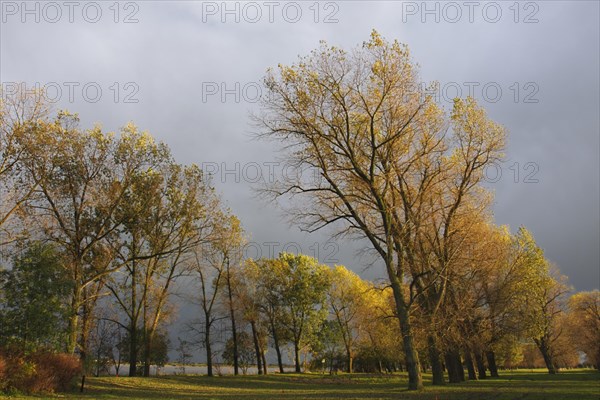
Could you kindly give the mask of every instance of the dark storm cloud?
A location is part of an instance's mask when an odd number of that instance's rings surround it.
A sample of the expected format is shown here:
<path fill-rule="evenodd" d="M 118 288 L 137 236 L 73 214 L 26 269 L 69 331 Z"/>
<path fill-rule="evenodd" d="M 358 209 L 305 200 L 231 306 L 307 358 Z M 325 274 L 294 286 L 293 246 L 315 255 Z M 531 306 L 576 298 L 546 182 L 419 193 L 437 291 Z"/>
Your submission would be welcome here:
<path fill-rule="evenodd" d="M 530 228 L 550 259 L 557 263 L 578 290 L 599 287 L 599 54 L 598 2 L 527 2 L 515 8 L 513 2 L 480 2 L 468 7 L 464 2 L 370 2 L 277 3 L 272 10 L 266 2 L 246 3 L 229 2 L 225 11 L 221 2 L 122 2 L 117 14 L 112 2 L 97 2 L 102 16 L 94 23 L 96 6 L 82 1 L 70 17 L 63 3 L 61 20 L 43 3 L 29 2 L 29 14 L 20 8 L 23 3 L 2 1 L 0 78 L 4 82 L 50 83 L 62 89 L 56 106 L 79 112 L 86 127 L 100 121 L 112 131 L 131 119 L 169 144 L 180 162 L 196 162 L 215 172 L 215 183 L 263 253 L 299 246 L 305 252 L 330 262 L 337 261 L 361 273 L 368 259 L 355 257 L 361 243 L 337 241 L 339 249 L 329 246 L 327 233 L 307 235 L 284 223 L 279 212 L 253 196 L 252 186 L 257 166 L 264 175 L 273 167 L 281 175 L 282 165 L 272 167 L 279 157 L 272 144 L 252 140 L 248 114 L 256 109 L 254 89 L 268 67 L 289 63 L 317 46 L 320 39 L 349 49 L 367 39 L 372 28 L 378 29 L 385 37 L 407 43 L 421 68 L 423 80 L 441 82 L 442 101 L 460 91 L 463 96 L 472 92 L 486 107 L 490 115 L 510 130 L 506 161 L 499 166 L 503 176 L 490 185 L 496 191 L 495 214 L 497 223 Z M 363 274 L 370 279 L 382 275 L 376 266 Z M 99 99 L 94 93 L 99 87 L 102 93 Z"/>

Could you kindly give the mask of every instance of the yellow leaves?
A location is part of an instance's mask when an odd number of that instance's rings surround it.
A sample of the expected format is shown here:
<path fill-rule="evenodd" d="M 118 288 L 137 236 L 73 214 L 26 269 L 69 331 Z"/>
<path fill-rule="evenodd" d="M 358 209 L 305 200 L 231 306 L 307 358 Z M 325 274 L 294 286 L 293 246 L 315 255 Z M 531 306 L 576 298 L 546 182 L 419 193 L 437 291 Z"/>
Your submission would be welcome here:
<path fill-rule="evenodd" d="M 467 143 L 481 146 L 483 150 L 499 152 L 503 149 L 505 140 L 506 132 L 502 126 L 489 119 L 484 108 L 479 106 L 474 98 L 468 96 L 467 99 L 454 98 L 454 105 L 451 116 L 454 126 L 455 135 L 459 136 L 459 139 Z"/>
<path fill-rule="evenodd" d="M 385 42 L 381 35 L 374 29 L 373 29 L 370 36 L 370 41 L 366 45 L 370 48 L 377 47 L 381 47 L 385 45 Z"/>
<path fill-rule="evenodd" d="M 280 64 L 278 66 L 279 68 L 282 80 L 286 83 L 294 82 L 297 79 L 298 75 L 295 69 L 291 67 Z"/>
<path fill-rule="evenodd" d="M 383 73 L 384 69 L 384 65 L 381 60 L 376 60 L 373 64 L 371 68 L 371 71 L 377 76 L 381 75 Z"/>

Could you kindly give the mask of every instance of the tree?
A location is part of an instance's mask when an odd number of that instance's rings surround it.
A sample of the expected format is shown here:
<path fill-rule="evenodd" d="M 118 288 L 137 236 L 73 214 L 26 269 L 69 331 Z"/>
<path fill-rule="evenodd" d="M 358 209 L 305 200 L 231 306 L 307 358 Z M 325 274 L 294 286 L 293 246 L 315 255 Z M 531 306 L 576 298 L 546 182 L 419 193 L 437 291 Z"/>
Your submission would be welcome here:
<path fill-rule="evenodd" d="M 260 276 L 260 270 L 257 263 L 252 260 L 248 259 L 241 263 L 237 272 L 233 277 L 233 282 L 234 302 L 239 306 L 243 321 L 245 321 L 250 325 L 255 352 L 258 374 L 268 374 L 268 369 L 265 354 L 265 342 L 264 338 L 266 337 L 265 326 L 261 312 L 261 299 L 259 295 L 261 290 L 259 278 Z"/>
<path fill-rule="evenodd" d="M 557 322 L 563 313 L 565 304 L 565 296 L 569 290 L 565 277 L 559 274 L 557 269 L 551 266 L 545 258 L 542 249 L 538 247 L 532 234 L 524 228 L 520 228 L 515 243 L 517 253 L 522 263 L 522 272 L 521 279 L 523 284 L 527 285 L 527 307 L 524 311 L 523 321 L 527 324 L 528 337 L 534 341 L 541 353 L 549 373 L 556 374 L 559 368 L 556 358 L 559 347 L 556 343 L 564 332 Z"/>
<path fill-rule="evenodd" d="M 428 338 L 430 359 L 434 384 L 444 384 L 435 335 L 438 313 L 442 313 L 446 302 L 452 303 L 451 292 L 452 277 L 462 268 L 463 262 L 459 256 L 466 248 L 467 238 L 473 234 L 481 220 L 487 216 L 491 197 L 480 185 L 484 177 L 484 168 L 501 157 L 505 134 L 504 128 L 488 118 L 484 109 L 478 106 L 474 99 L 455 99 L 449 122 L 453 136 L 442 136 L 429 151 L 425 148 L 413 171 L 398 173 L 399 196 L 409 223 L 405 225 L 407 241 L 405 246 L 412 279 L 411 285 L 415 290 L 415 298 L 432 324 Z M 446 365 L 451 358 L 455 361 L 457 376 L 450 374 L 451 382 L 462 380 L 462 370 L 458 348 L 447 348 Z M 458 347 L 455 342 L 450 347 Z"/>
<path fill-rule="evenodd" d="M 38 129 L 39 125 L 46 122 L 49 114 L 49 107 L 43 92 L 37 91 L 28 91 L 23 89 L 23 85 L 14 83 L 10 85 L 3 85 L 0 89 L 0 234 L 8 232 L 4 227 L 9 220 L 22 206 L 32 193 L 34 186 L 23 184 L 22 176 L 18 167 L 23 153 L 22 139 L 30 132 Z M 0 246 L 14 239 L 6 240 L 0 236 Z"/>
<path fill-rule="evenodd" d="M 397 339 L 401 331 L 397 321 L 395 299 L 390 286 L 374 286 L 366 300 L 367 313 L 362 319 L 362 327 L 363 333 L 356 344 L 358 349 L 356 357 L 358 369 L 363 372 L 370 372 L 376 370 L 380 372 L 395 370 L 404 363 L 403 343 Z M 418 324 L 414 324 L 415 332 L 418 332 Z M 415 344 L 419 345 L 420 341 L 418 339 Z"/>
<path fill-rule="evenodd" d="M 253 340 L 248 333 L 244 331 L 240 331 L 238 334 L 235 345 L 233 340 L 233 336 L 227 340 L 222 356 L 225 361 L 230 364 L 233 364 L 236 358 L 241 368 L 244 375 L 246 375 L 249 366 L 255 358 Z"/>
<path fill-rule="evenodd" d="M 141 133 L 131 124 L 124 127 L 118 140 L 111 134 L 104 134 L 99 127 L 83 131 L 78 126 L 79 121 L 77 116 L 62 111 L 54 121 L 39 123 L 27 132 L 22 139 L 23 152 L 20 160 L 25 182 L 35 189 L 27 202 L 28 215 L 38 225 L 43 236 L 57 245 L 63 255 L 71 286 L 68 345 L 68 352 L 73 353 L 77 350 L 84 361 L 86 356 L 87 337 L 91 329 L 93 310 L 104 285 L 106 277 L 122 266 L 113 264 L 113 255 L 106 240 L 123 222 L 116 217 L 116 212 L 135 175 L 153 165 L 158 155 L 165 151 L 165 146 L 155 143 L 148 134 Z"/>
<path fill-rule="evenodd" d="M 155 230 L 159 230 L 164 222 L 162 215 L 157 213 L 154 206 L 156 198 L 160 203 L 163 193 L 162 188 L 166 181 L 163 164 L 170 163 L 170 154 L 166 151 L 157 156 L 155 165 L 135 172 L 131 179 L 131 183 L 123 194 L 123 201 L 116 205 L 115 218 L 122 222 L 115 230 L 115 234 L 108 236 L 109 242 L 117 257 L 117 265 L 121 265 L 120 274 L 111 274 L 107 280 L 107 287 L 112 293 L 117 305 L 121 308 L 127 320 L 122 325 L 128 332 L 129 352 L 129 376 L 136 376 L 140 341 L 138 337 L 140 330 L 140 321 L 145 315 L 144 311 L 148 296 L 156 272 L 154 268 L 158 257 L 151 255 L 151 242 L 150 235 Z"/>
<path fill-rule="evenodd" d="M 288 327 L 294 348 L 295 364 L 295 369 L 297 373 L 301 372 L 300 359 L 300 349 L 303 344 L 304 339 L 318 329 L 326 316 L 326 310 L 325 306 L 326 294 L 330 284 L 329 270 L 327 266 L 319 264 L 316 259 L 303 255 L 296 255 L 288 253 L 281 253 L 279 259 L 285 267 L 286 272 L 282 286 L 284 292 L 282 293 L 284 313 L 288 316 L 289 323 Z"/>
<path fill-rule="evenodd" d="M 324 320 L 320 328 L 314 334 L 314 339 L 311 344 L 311 352 L 313 355 L 313 367 L 316 366 L 324 371 L 326 366 L 329 370 L 329 374 L 333 373 L 334 369 L 340 368 L 344 362 L 347 366 L 347 363 L 344 359 L 344 345 L 340 326 L 336 320 Z"/>
<path fill-rule="evenodd" d="M 68 296 L 71 289 L 71 283 L 64 273 L 64 266 L 61 262 L 61 255 L 53 245 L 40 242 L 29 242 L 24 244 L 24 249 L 22 253 L 15 257 L 13 269 L 0 272 L 0 287 L 3 293 L 2 304 L 0 308 L 0 335 L 5 343 L 16 341 L 21 345 L 30 349 L 45 348 L 56 350 L 63 350 L 66 328 L 64 321 L 68 313 Z"/>
<path fill-rule="evenodd" d="M 150 353 L 149 355 L 150 363 L 158 367 L 162 367 L 168 360 L 168 354 L 170 342 L 166 331 L 159 330 L 151 344 Z M 121 343 L 121 348 L 123 359 L 133 359 L 129 353 L 131 351 L 135 351 L 139 354 L 134 359 L 138 361 L 143 359 L 142 355 L 145 350 L 143 343 L 143 333 L 141 329 L 137 332 L 137 336 L 142 338 L 142 341 L 138 342 L 138 346 L 134 349 L 131 345 L 131 335 L 129 331 L 126 332 Z M 135 371 L 139 373 L 140 369 L 138 367 Z"/>
<path fill-rule="evenodd" d="M 228 255 L 224 250 L 223 236 L 221 230 L 223 221 L 227 214 L 216 207 L 212 207 L 213 212 L 210 214 L 209 233 L 205 242 L 200 242 L 192 248 L 189 263 L 189 269 L 194 274 L 200 290 L 194 297 L 201 309 L 201 317 L 192 323 L 191 328 L 201 336 L 200 342 L 206 350 L 207 368 L 207 376 L 213 376 L 213 355 L 211 331 L 215 323 L 227 317 L 218 312 L 219 303 L 221 292 L 224 288 L 228 261 Z"/>
<path fill-rule="evenodd" d="M 366 326 L 365 320 L 371 315 L 373 315 L 373 296 L 382 295 L 376 292 L 371 284 L 361 279 L 358 275 L 342 266 L 335 266 L 331 273 L 331 286 L 328 292 L 328 300 L 330 311 L 335 322 L 338 326 L 339 333 L 346 353 L 346 370 L 349 374 L 353 372 L 353 361 L 355 354 L 358 341 L 364 333 Z"/>
<path fill-rule="evenodd" d="M 111 242 L 118 255 L 120 263 L 124 263 L 123 274 L 113 275 L 108 287 L 127 318 L 126 326 L 130 333 L 131 348 L 136 348 L 138 340 L 136 332 L 141 323 L 144 340 L 144 375 L 149 376 L 149 353 L 154 335 L 164 316 L 164 312 L 173 282 L 183 271 L 182 265 L 190 249 L 204 239 L 203 232 L 208 219 L 207 214 L 212 204 L 212 191 L 203 178 L 201 171 L 195 166 L 184 167 L 173 162 L 167 153 L 163 160 L 152 169 L 139 173 L 125 196 L 125 200 L 119 207 L 116 215 L 124 221 Z M 137 360 L 130 359 L 130 376 L 136 376 Z M 137 358 L 137 352 L 130 351 L 130 357 Z"/>
<path fill-rule="evenodd" d="M 178 336 L 178 345 L 176 349 L 177 353 L 178 353 L 178 357 L 177 361 L 179 362 L 181 371 L 184 375 L 186 372 L 186 366 L 189 362 L 193 355 L 190 351 L 189 347 L 190 343 L 186 340 Z"/>
<path fill-rule="evenodd" d="M 249 314 L 255 321 L 256 328 L 259 328 L 258 319 L 262 315 L 268 328 L 269 333 L 273 342 L 273 346 L 276 352 L 279 372 L 284 373 L 283 361 L 281 347 L 290 340 L 289 331 L 286 327 L 290 325 L 289 317 L 284 308 L 285 278 L 288 271 L 286 265 L 279 259 L 261 259 L 257 260 L 247 260 L 246 265 L 247 271 L 251 273 L 252 280 L 249 281 L 249 285 L 254 283 L 254 290 L 250 289 L 249 294 L 254 300 L 259 313 L 257 316 L 253 310 L 254 306 L 250 303 Z"/>
<path fill-rule="evenodd" d="M 515 337 L 520 333 L 516 328 L 519 323 L 514 319 L 518 292 L 514 290 L 518 281 L 518 268 L 510 263 L 507 257 L 510 246 L 510 236 L 506 228 L 494 226 L 490 215 L 476 210 L 461 216 L 457 230 L 454 235 L 453 240 L 461 242 L 460 246 L 454 246 L 451 273 L 447 274 L 445 301 L 441 304 L 436 320 L 436 337 L 443 349 L 450 383 L 459 382 L 465 379 L 461 354 L 466 364 L 469 379 L 478 379 L 475 369 L 477 365 L 480 380 L 487 377 L 484 359 L 487 358 L 489 368 L 492 376 L 497 376 L 497 370 L 494 358 L 494 346 L 504 338 Z M 462 229 L 461 224 L 469 224 L 469 229 Z"/>
<path fill-rule="evenodd" d="M 600 293 L 597 289 L 593 291 L 576 293 L 568 300 L 569 314 L 569 320 L 571 332 L 571 337 L 578 349 L 586 354 L 587 362 L 592 365 L 597 369 L 600 369 Z"/>
<path fill-rule="evenodd" d="M 292 219 L 310 232 L 329 226 L 339 227 L 338 234 L 359 236 L 368 240 L 383 262 L 394 294 L 409 375 L 409 389 L 422 388 L 419 358 L 415 349 L 410 318 L 412 299 L 404 292 L 403 281 L 410 277 L 422 297 L 429 296 L 428 314 L 432 314 L 445 299 L 445 278 L 452 250 L 448 245 L 464 203 L 476 198 L 485 165 L 496 159 L 503 144 L 504 129 L 491 121 L 472 99 L 455 102 L 449 121 L 431 96 L 425 96 L 416 69 L 405 46 L 384 41 L 377 32 L 373 32 L 370 41 L 351 53 L 324 44 L 292 66 L 280 66 L 277 73 L 270 70 L 265 80 L 267 94 L 263 102 L 263 114 L 256 119 L 266 131 L 261 135 L 283 142 L 289 162 L 299 169 L 312 168 L 319 179 L 310 179 L 304 174 L 271 184 L 264 193 L 274 198 L 291 194 L 293 201 L 308 198 L 312 202 L 293 202 Z M 450 123 L 453 128 L 450 135 L 447 130 Z M 420 252 L 422 244 L 427 252 Z"/>
<path fill-rule="evenodd" d="M 234 287 L 235 273 L 241 262 L 242 249 L 244 241 L 243 233 L 239 219 L 233 215 L 227 214 L 216 230 L 218 237 L 218 246 L 226 260 L 225 281 L 225 302 L 228 308 L 231 325 L 232 337 L 232 359 L 234 367 L 234 375 L 239 375 L 239 365 L 238 342 L 236 320 L 236 310 L 237 306 L 234 301 Z"/>
<path fill-rule="evenodd" d="M 120 331 L 121 327 L 110 320 L 106 318 L 95 318 L 94 324 L 90 333 L 88 347 L 93 358 L 92 362 L 94 369 L 94 374 L 97 378 L 103 372 L 109 372 L 109 367 L 111 364 L 115 366 L 116 372 L 118 375 L 119 360 L 114 353 L 119 344 L 120 339 Z"/>
<path fill-rule="evenodd" d="M 172 163 L 167 166 L 164 186 L 152 205 L 154 220 L 153 226 L 148 235 L 150 253 L 158 256 L 150 258 L 144 282 L 144 334 L 145 340 L 144 363 L 144 375 L 149 377 L 150 356 L 154 338 L 161 322 L 165 319 L 167 305 L 173 282 L 184 273 L 183 267 L 185 259 L 196 245 L 205 241 L 207 236 L 212 230 L 209 213 L 218 202 L 210 185 L 196 165 L 182 167 Z"/>

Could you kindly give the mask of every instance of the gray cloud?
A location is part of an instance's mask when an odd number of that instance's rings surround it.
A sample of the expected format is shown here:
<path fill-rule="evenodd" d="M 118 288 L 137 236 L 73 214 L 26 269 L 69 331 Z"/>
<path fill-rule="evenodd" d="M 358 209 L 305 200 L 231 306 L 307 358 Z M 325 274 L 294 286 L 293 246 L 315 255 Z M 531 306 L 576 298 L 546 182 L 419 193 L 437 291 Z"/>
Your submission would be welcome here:
<path fill-rule="evenodd" d="M 265 163 L 279 159 L 273 144 L 251 140 L 248 113 L 257 109 L 250 90 L 269 67 L 293 62 L 299 54 L 307 54 L 321 39 L 349 49 L 365 40 L 374 27 L 389 39 L 395 38 L 409 45 L 426 81 L 438 80 L 450 97 L 458 87 L 466 96 L 470 86 L 494 119 L 504 124 L 510 132 L 507 161 L 501 165 L 502 177 L 490 186 L 496 191 L 495 214 L 497 223 L 530 228 L 550 259 L 557 263 L 577 289 L 586 290 L 599 287 L 599 128 L 599 2 L 541 2 L 520 3 L 518 17 L 513 2 L 481 2 L 473 11 L 473 22 L 469 22 L 469 11 L 463 2 L 427 3 L 428 10 L 440 10 L 426 14 L 421 2 L 361 1 L 310 2 L 278 2 L 271 23 L 265 2 L 247 3 L 227 2 L 231 14 L 221 15 L 222 2 L 179 2 L 143 1 L 119 3 L 118 23 L 110 2 L 97 2 L 103 13 L 98 23 L 91 23 L 93 7 L 85 15 L 80 12 L 88 2 L 80 2 L 71 24 L 62 1 L 62 18 L 56 23 L 49 22 L 54 16 L 43 2 L 29 2 L 30 10 L 38 4 L 40 23 L 35 23 L 34 14 L 12 13 L 22 2 L 1 1 L 2 19 L 0 27 L 0 77 L 2 82 L 53 83 L 63 89 L 56 106 L 79 112 L 85 126 L 101 121 L 107 129 L 114 130 L 131 120 L 169 144 L 180 162 L 211 163 L 235 172 L 214 179 L 218 189 L 264 252 L 270 247 L 264 243 L 297 243 L 304 252 L 344 264 L 372 279 L 383 274 L 377 265 L 364 272 L 366 259 L 356 256 L 363 246 L 356 242 L 338 242 L 339 251 L 331 258 L 327 232 L 307 235 L 286 224 L 278 211 L 253 196 L 249 163 L 258 163 L 265 173 Z M 231 92 L 221 102 L 221 86 L 234 91 L 238 82 L 239 103 Z M 219 87 L 219 93 L 202 98 L 212 82 Z M 76 85 L 72 102 L 68 95 L 69 81 Z M 102 89 L 102 97 L 93 104 L 95 88 Z M 122 22 L 133 11 L 137 23 Z M 257 8 L 263 14 L 258 22 L 252 24 Z M 296 5 L 303 13 L 294 24 Z M 495 89 L 501 88 L 502 96 L 496 100 Z M 493 23 L 498 8 L 503 14 Z M 338 22 L 325 23 L 327 15 Z M 524 23 L 526 18 L 539 20 L 533 23 Z M 455 23 L 457 9 L 462 17 Z M 81 91 L 87 83 L 88 93 Z"/>

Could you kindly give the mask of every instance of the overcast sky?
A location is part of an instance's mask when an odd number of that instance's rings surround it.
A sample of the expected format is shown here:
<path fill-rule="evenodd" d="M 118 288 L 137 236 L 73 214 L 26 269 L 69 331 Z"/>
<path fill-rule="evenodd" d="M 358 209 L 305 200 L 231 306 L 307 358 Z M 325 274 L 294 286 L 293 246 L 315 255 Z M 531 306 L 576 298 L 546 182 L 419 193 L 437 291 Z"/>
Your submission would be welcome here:
<path fill-rule="evenodd" d="M 254 243 L 247 254 L 253 256 L 299 249 L 328 263 L 341 263 L 373 280 L 384 273 L 379 265 L 365 270 L 367 260 L 359 256 L 361 244 L 344 242 L 328 243 L 328 232 L 308 235 L 285 223 L 281 213 L 253 196 L 252 186 L 259 172 L 268 179 L 270 172 L 282 175 L 282 165 L 276 165 L 279 156 L 272 144 L 253 140 L 248 114 L 256 108 L 257 86 L 268 67 L 291 63 L 314 48 L 321 39 L 349 49 L 367 40 L 372 29 L 377 29 L 384 37 L 407 43 L 420 67 L 423 80 L 441 82 L 440 100 L 449 107 L 452 96 L 472 94 L 486 107 L 492 118 L 506 126 L 510 134 L 506 161 L 488 172 L 489 185 L 495 192 L 495 216 L 497 224 L 508 224 L 514 232 L 521 224 L 530 229 L 550 260 L 556 263 L 579 291 L 599 288 L 600 201 L 599 196 L 599 91 L 599 1 L 479 2 L 336 1 L 328 2 L 241 2 L 155 1 L 41 2 L 1 1 L 0 52 L 0 77 L 5 90 L 10 90 L 13 82 L 47 86 L 50 96 L 56 98 L 56 107 L 78 112 L 86 128 L 99 121 L 107 130 L 116 130 L 130 120 L 169 144 L 179 162 L 199 164 L 215 175 L 215 183 L 222 196 L 241 220 Z"/>

